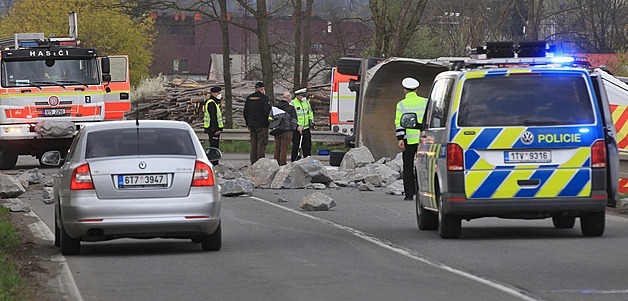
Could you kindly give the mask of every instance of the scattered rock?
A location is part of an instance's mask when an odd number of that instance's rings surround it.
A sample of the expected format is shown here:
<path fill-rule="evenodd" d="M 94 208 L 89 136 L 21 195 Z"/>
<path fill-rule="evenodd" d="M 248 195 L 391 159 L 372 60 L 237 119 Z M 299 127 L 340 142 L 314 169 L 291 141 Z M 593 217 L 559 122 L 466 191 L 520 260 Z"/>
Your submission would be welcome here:
<path fill-rule="evenodd" d="M 309 173 L 311 179 L 311 183 L 321 183 L 326 184 L 332 181 L 332 177 L 330 173 L 324 165 L 318 160 L 313 159 L 309 158 L 304 158 L 293 163 L 300 166 L 305 170 L 305 171 Z"/>
<path fill-rule="evenodd" d="M 247 179 L 241 178 L 231 180 L 227 180 L 223 183 L 221 187 L 223 196 L 235 196 L 247 194 L 251 194 L 255 188 L 254 183 Z"/>
<path fill-rule="evenodd" d="M 24 212 L 26 213 L 31 212 L 31 207 L 27 204 L 18 200 L 18 203 L 10 205 L 9 210 L 12 212 Z"/>
<path fill-rule="evenodd" d="M 14 198 L 19 196 L 23 194 L 26 190 L 17 178 L 13 176 L 7 175 L 3 173 L 0 173 L 0 198 Z"/>
<path fill-rule="evenodd" d="M 300 208 L 309 211 L 326 211 L 336 206 L 336 204 L 332 198 L 324 194 L 319 192 L 314 193 L 304 197 L 300 203 Z"/>
<path fill-rule="evenodd" d="M 270 186 L 271 189 L 279 189 L 283 188 L 292 189 L 297 189 L 304 188 L 307 184 L 311 183 L 311 177 L 308 171 L 306 171 L 303 167 L 299 165 L 294 162 L 285 165 L 280 167 L 275 176 Z"/>
<path fill-rule="evenodd" d="M 271 183 L 276 173 L 279 168 L 278 162 L 274 159 L 265 158 L 261 158 L 247 169 L 245 173 L 246 177 L 255 184 L 255 188 L 266 184 L 267 185 Z"/>
<path fill-rule="evenodd" d="M 387 194 L 398 195 L 402 195 L 404 191 L 403 180 L 398 180 L 388 185 L 385 191 Z"/>
<path fill-rule="evenodd" d="M 281 202 L 279 203 L 283 202 L 287 202 L 287 200 L 283 198 L 278 198 L 277 202 Z"/>
<path fill-rule="evenodd" d="M 318 190 L 323 190 L 327 188 L 327 186 L 325 184 L 321 183 L 314 183 L 312 184 L 313 188 L 313 189 Z"/>
<path fill-rule="evenodd" d="M 368 148 L 364 146 L 356 148 L 353 148 L 346 153 L 343 159 L 339 168 L 342 170 L 355 169 L 359 167 L 363 167 L 370 163 L 374 163 L 374 159 L 372 154 Z"/>
<path fill-rule="evenodd" d="M 53 199 L 54 193 L 54 189 L 51 187 L 44 187 L 42 191 L 42 197 L 45 199 Z"/>
<path fill-rule="evenodd" d="M 19 175 L 18 177 L 20 180 L 24 180 L 29 184 L 40 184 L 43 180 L 43 175 L 39 172 L 38 168 L 33 168 Z"/>
<path fill-rule="evenodd" d="M 375 189 L 375 187 L 370 183 L 363 183 L 358 185 L 357 189 L 361 191 L 374 191 Z"/>
<path fill-rule="evenodd" d="M 382 178 L 379 174 L 370 174 L 364 177 L 364 182 L 368 184 L 370 184 L 377 187 L 381 187 L 383 183 Z"/>
<path fill-rule="evenodd" d="M 54 185 L 54 180 L 52 179 L 49 180 L 44 183 L 45 188 L 46 187 L 53 187 Z"/>

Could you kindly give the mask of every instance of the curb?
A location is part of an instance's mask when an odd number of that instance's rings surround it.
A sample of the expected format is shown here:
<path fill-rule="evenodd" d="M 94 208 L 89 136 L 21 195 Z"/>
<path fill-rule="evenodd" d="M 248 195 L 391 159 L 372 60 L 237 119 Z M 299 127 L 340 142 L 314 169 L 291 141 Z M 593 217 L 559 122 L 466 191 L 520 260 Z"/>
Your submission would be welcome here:
<path fill-rule="evenodd" d="M 59 273 L 51 282 L 57 291 L 58 291 L 64 295 L 64 300 L 77 301 L 84 301 L 77 287 L 74 279 L 64 256 L 60 254 L 49 259 L 53 262 L 59 262 L 61 265 L 61 269 Z M 34 236 L 43 240 L 53 243 L 54 241 L 54 235 L 50 229 L 46 225 L 35 213 L 32 211 L 24 215 L 37 218 L 38 221 L 27 225 Z"/>

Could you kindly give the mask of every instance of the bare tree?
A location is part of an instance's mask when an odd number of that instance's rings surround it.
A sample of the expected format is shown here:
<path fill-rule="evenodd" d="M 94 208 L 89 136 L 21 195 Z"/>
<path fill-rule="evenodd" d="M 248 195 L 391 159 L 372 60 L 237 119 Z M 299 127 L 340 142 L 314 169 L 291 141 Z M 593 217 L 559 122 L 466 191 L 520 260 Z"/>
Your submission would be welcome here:
<path fill-rule="evenodd" d="M 268 13 L 266 9 L 266 0 L 256 0 L 256 8 L 251 7 L 246 0 L 236 0 L 240 5 L 255 18 L 257 27 L 255 28 L 245 27 L 255 33 L 258 41 L 258 46 L 262 70 L 262 77 L 266 87 L 266 94 L 273 103 L 274 101 L 274 79 L 273 62 L 270 44 Z"/>
<path fill-rule="evenodd" d="M 229 32 L 229 27 L 227 11 L 227 0 L 218 0 L 220 8 L 220 16 L 219 21 L 222 34 L 223 56 L 222 54 L 223 62 L 223 74 L 225 89 L 225 128 L 233 128 L 232 100 L 231 67 Z"/>
<path fill-rule="evenodd" d="M 426 7 L 428 0 L 411 0 L 401 1 L 379 0 L 370 0 L 369 4 L 375 29 L 375 33 L 373 42 L 374 50 L 374 55 L 382 57 L 387 56 L 398 56 L 402 55 L 410 40 L 419 27 L 421 18 Z"/>
<path fill-rule="evenodd" d="M 308 84 L 310 69 L 310 55 L 312 47 L 311 38 L 311 25 L 313 4 L 314 0 L 306 0 L 306 4 L 304 25 L 302 47 L 302 72 L 301 77 L 299 81 L 301 86 Z"/>
<path fill-rule="evenodd" d="M 302 0 L 292 0 L 293 8 L 293 15 L 295 19 L 294 44 L 294 57 L 293 90 L 299 89 L 301 86 L 300 76 L 301 72 L 300 68 L 301 66 L 302 42 L 301 33 L 302 15 L 301 11 L 302 5 Z"/>

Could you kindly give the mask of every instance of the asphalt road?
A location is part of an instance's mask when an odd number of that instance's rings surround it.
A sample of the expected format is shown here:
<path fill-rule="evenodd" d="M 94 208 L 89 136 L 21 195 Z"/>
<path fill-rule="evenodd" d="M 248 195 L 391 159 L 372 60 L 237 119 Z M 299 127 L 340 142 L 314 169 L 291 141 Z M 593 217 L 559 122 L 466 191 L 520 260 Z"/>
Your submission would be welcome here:
<path fill-rule="evenodd" d="M 299 200 L 314 190 L 255 190 L 252 197 L 223 198 L 222 208 L 223 228 L 223 248 L 218 252 L 201 252 L 200 246 L 185 240 L 118 240 L 96 243 L 83 243 L 81 255 L 66 258 L 83 300 L 416 300 L 628 300 L 628 219 L 621 215 L 608 214 L 606 233 L 602 238 L 586 238 L 581 235 L 579 222 L 574 229 L 563 230 L 554 229 L 550 220 L 504 220 L 489 218 L 463 222 L 462 237 L 456 240 L 441 240 L 435 231 L 418 231 L 413 202 L 402 201 L 401 197 L 386 195 L 383 191 L 361 192 L 354 189 L 344 188 L 323 190 L 338 203 L 332 210 L 324 212 L 307 212 L 298 208 Z M 53 225 L 53 207 L 31 198 L 33 211 L 52 229 Z M 37 162 L 20 157 L 19 168 L 30 168 Z M 55 169 L 41 169 L 46 175 Z M 280 197 L 288 202 L 277 202 Z"/>

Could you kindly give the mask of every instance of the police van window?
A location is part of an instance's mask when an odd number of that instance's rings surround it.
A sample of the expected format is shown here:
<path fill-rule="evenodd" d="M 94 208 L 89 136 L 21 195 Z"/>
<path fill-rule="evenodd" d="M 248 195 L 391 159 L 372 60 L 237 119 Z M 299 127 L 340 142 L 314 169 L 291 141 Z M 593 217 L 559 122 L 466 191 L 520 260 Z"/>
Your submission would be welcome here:
<path fill-rule="evenodd" d="M 592 124 L 595 120 L 592 103 L 585 79 L 576 75 L 542 73 L 533 75 L 490 77 L 465 80 L 462 92 L 457 122 L 459 126 L 520 126 Z"/>
<path fill-rule="evenodd" d="M 453 83 L 453 79 L 439 79 L 434 85 L 432 91 L 430 95 L 428 113 L 427 117 L 429 122 L 429 128 L 435 128 L 444 127 L 447 119 L 448 100 L 448 96 L 451 95 L 449 91 Z"/>

